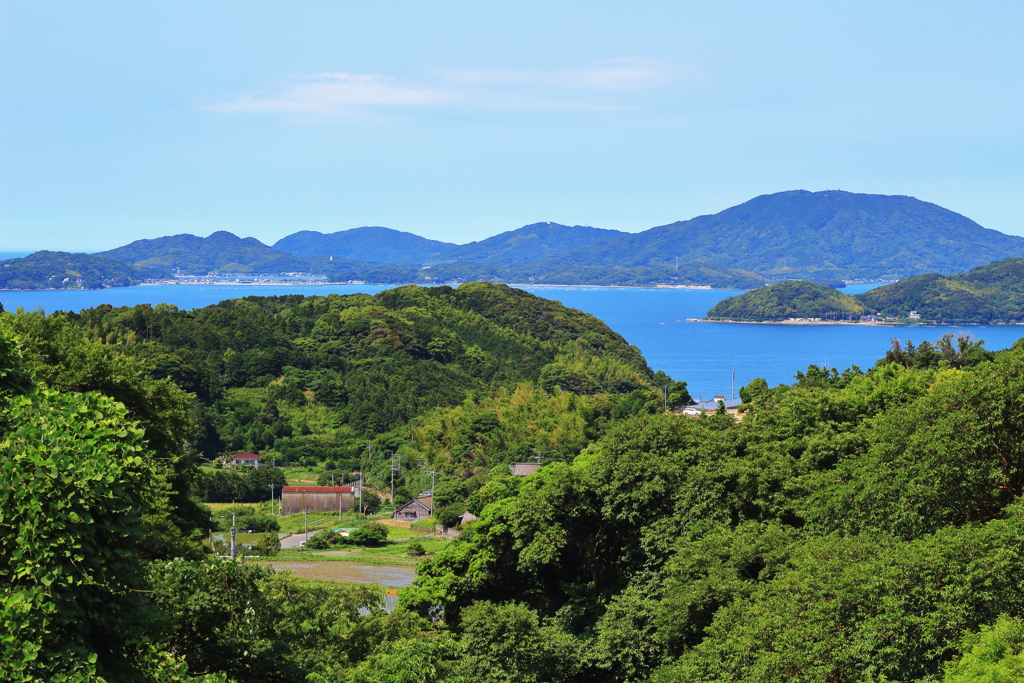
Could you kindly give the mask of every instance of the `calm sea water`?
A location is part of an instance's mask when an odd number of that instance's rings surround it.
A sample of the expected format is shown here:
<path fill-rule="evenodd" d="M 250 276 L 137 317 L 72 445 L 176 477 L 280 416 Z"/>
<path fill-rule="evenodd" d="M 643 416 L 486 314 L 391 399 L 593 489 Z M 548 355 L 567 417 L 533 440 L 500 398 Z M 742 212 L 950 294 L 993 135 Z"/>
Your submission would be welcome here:
<path fill-rule="evenodd" d="M 693 397 L 706 399 L 715 394 L 732 394 L 734 371 L 736 390 L 754 377 L 763 377 L 772 385 L 792 382 L 795 372 L 813 364 L 844 369 L 855 364 L 866 370 L 888 349 L 892 338 L 934 341 L 947 332 L 968 334 L 985 341 L 988 349 L 1006 348 L 1024 335 L 1024 328 L 1016 326 L 925 326 L 908 328 L 852 325 L 799 326 L 687 322 L 687 318 L 701 318 L 717 302 L 740 291 L 586 287 L 556 287 L 528 286 L 526 290 L 597 316 L 641 350 L 653 369 L 663 370 L 676 379 L 687 381 Z M 0 300 L 6 310 L 79 310 L 105 303 L 120 306 L 167 302 L 185 310 L 210 305 L 226 299 L 252 295 L 377 293 L 388 287 L 367 285 L 296 286 L 214 286 L 160 285 L 89 291 L 64 291 L 0 292 Z M 871 289 L 870 285 L 846 287 L 846 292 L 854 294 Z"/>

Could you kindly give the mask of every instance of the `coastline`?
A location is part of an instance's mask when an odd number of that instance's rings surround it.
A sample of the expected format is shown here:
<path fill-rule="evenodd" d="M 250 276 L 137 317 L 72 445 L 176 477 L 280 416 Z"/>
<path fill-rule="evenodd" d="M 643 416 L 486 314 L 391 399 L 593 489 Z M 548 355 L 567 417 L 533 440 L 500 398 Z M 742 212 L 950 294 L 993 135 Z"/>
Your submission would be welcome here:
<path fill-rule="evenodd" d="M 888 327 L 901 326 L 933 326 L 935 323 L 902 323 L 898 322 L 842 321 L 822 321 L 800 320 L 768 321 L 749 321 L 727 320 L 718 320 L 703 318 L 687 318 L 685 322 L 700 322 L 734 324 L 771 325 L 808 325 L 812 326 L 831 325 L 851 325 Z"/>

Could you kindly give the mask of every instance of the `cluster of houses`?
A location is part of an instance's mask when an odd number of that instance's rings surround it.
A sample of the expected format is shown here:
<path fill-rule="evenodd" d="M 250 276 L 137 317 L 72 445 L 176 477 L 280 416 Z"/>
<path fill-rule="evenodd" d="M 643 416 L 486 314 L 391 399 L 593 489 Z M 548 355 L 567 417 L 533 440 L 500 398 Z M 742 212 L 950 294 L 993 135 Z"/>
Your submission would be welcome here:
<path fill-rule="evenodd" d="M 358 486 L 284 486 L 280 493 L 280 514 L 289 514 L 306 511 L 335 512 L 346 512 L 355 507 L 360 496 Z M 433 498 L 431 494 L 424 494 L 395 509 L 393 520 L 400 522 L 413 523 L 429 517 L 433 512 Z M 259 455 L 242 451 L 228 459 L 230 464 L 239 467 L 261 467 Z M 516 463 L 510 466 L 512 476 L 527 476 L 537 471 L 542 464 L 535 463 Z M 478 518 L 467 511 L 460 518 L 460 523 L 472 522 Z"/>
<path fill-rule="evenodd" d="M 433 496 L 429 494 L 424 494 L 395 509 L 393 520 L 400 522 L 413 523 L 429 517 L 433 512 Z M 535 463 L 516 463 L 510 466 L 512 476 L 527 476 L 537 471 L 543 465 Z M 467 511 L 460 516 L 460 525 L 477 520 L 478 517 Z"/>

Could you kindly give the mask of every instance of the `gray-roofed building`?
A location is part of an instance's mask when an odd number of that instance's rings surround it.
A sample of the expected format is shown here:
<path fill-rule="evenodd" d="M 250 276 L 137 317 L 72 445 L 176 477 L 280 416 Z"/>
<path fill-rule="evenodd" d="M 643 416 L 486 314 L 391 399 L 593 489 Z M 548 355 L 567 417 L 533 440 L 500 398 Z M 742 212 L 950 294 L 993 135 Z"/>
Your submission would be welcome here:
<path fill-rule="evenodd" d="M 718 407 L 718 401 L 707 401 L 705 402 L 696 404 L 693 406 L 702 410 L 716 410 Z M 735 408 L 742 403 L 742 399 L 725 399 L 722 401 L 725 405 L 726 409 L 730 409 Z"/>
<path fill-rule="evenodd" d="M 541 463 L 516 463 L 510 466 L 512 476 L 527 476 L 537 471 L 541 467 Z"/>
<path fill-rule="evenodd" d="M 433 505 L 432 496 L 423 496 L 412 500 L 395 510 L 394 517 L 394 521 L 409 522 L 415 522 L 426 518 L 432 513 Z"/>

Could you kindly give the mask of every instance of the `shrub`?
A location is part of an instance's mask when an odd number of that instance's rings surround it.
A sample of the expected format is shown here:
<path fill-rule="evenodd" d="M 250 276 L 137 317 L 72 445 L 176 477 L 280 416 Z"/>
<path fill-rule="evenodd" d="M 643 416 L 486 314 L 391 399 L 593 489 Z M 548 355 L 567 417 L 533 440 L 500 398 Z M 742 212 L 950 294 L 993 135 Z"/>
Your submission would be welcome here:
<path fill-rule="evenodd" d="M 386 542 L 389 534 L 388 527 L 378 522 L 372 522 L 357 529 L 350 534 L 349 538 L 354 544 L 367 546 L 380 545 Z"/>
<path fill-rule="evenodd" d="M 439 508 L 434 511 L 434 517 L 437 523 L 445 527 L 454 527 L 458 525 L 459 519 L 465 510 L 463 505 L 454 504 Z"/>
<path fill-rule="evenodd" d="M 407 553 L 412 556 L 422 556 L 426 554 L 426 549 L 422 542 L 418 541 L 412 541 L 407 546 Z"/>
<path fill-rule="evenodd" d="M 330 530 L 324 530 L 314 535 L 307 540 L 304 547 L 308 549 L 321 550 L 327 550 L 339 546 L 348 544 L 350 539 Z"/>

